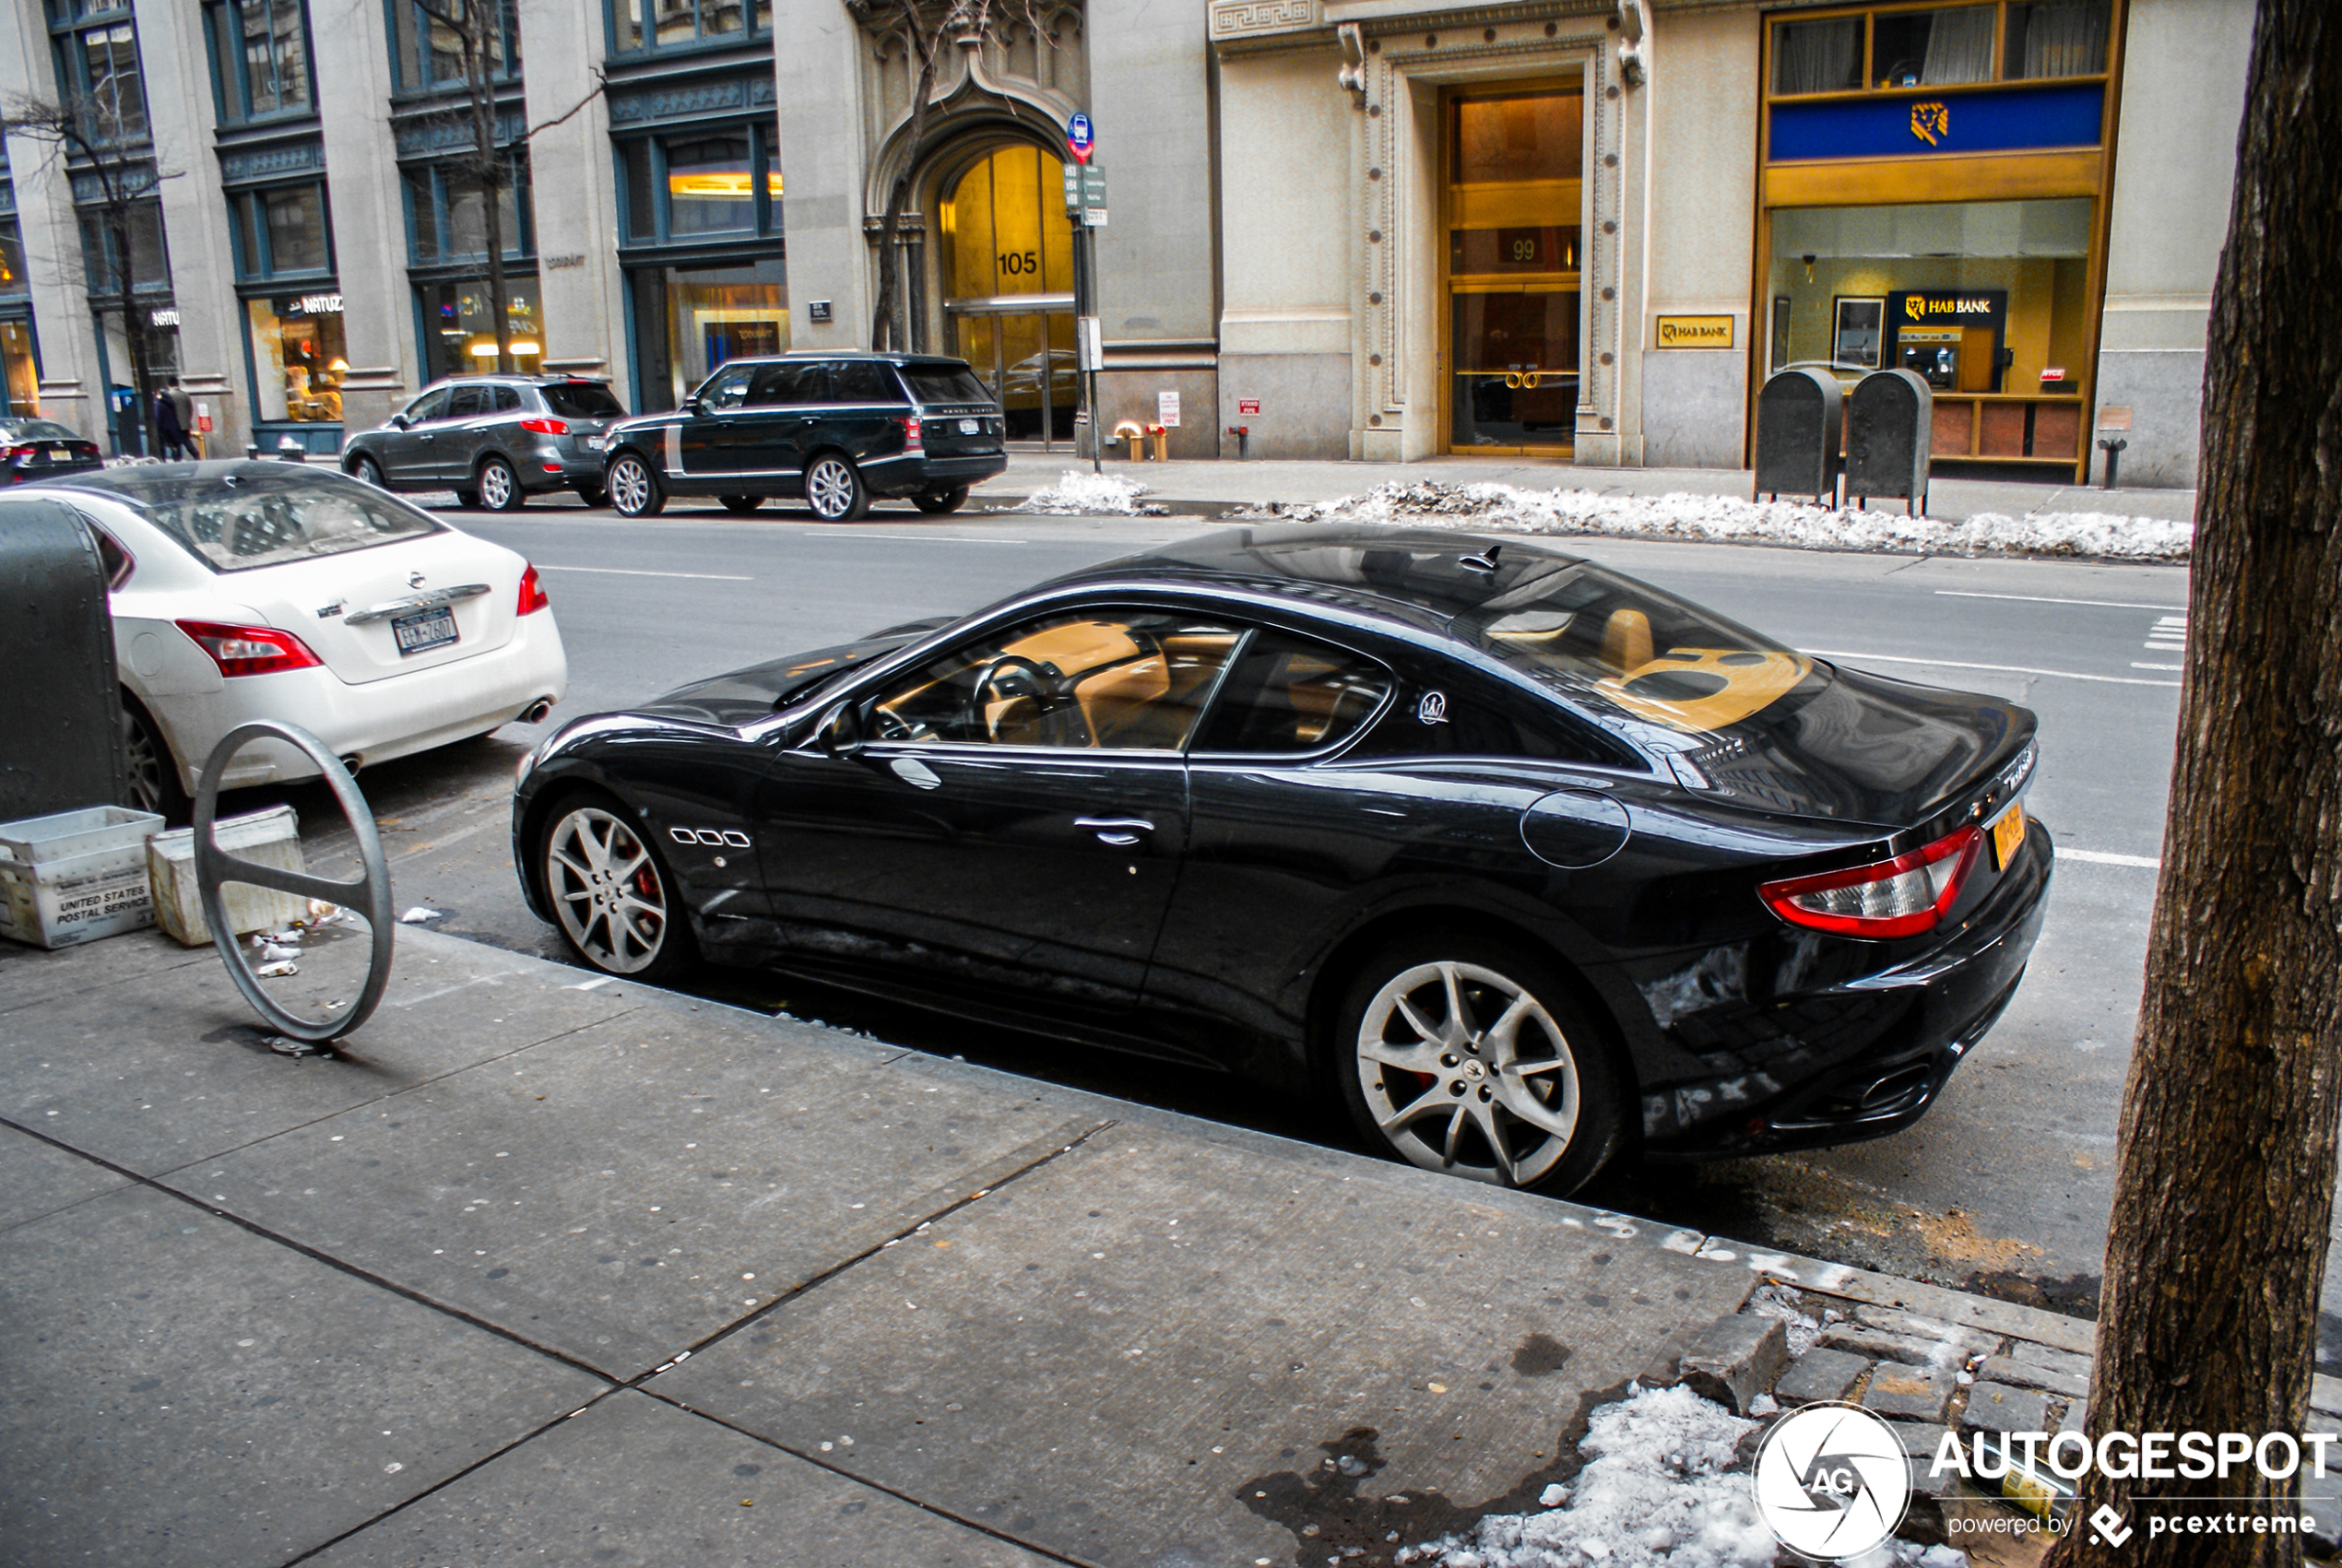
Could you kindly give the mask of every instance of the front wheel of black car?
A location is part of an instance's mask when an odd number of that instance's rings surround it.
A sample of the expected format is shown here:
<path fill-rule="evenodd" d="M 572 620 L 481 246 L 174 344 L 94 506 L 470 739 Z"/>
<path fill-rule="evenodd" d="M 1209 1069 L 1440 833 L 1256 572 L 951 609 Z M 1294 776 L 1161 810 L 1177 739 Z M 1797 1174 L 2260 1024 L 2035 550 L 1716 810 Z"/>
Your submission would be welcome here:
<path fill-rule="evenodd" d="M 1467 939 L 1421 938 L 1387 947 L 1357 973 L 1347 990 L 1333 1038 L 1333 1069 L 1353 1120 L 1370 1142 L 1420 1167 L 1500 1185 L 1566 1195 L 1587 1183 L 1625 1144 L 1624 1108 L 1627 1097 L 1604 1036 L 1555 974 L 1553 963 L 1509 945 Z"/>
<path fill-rule="evenodd" d="M 805 490 L 808 503 L 815 516 L 825 522 L 857 521 L 867 513 L 869 499 L 863 478 L 850 460 L 834 452 L 819 455 L 805 472 Z"/>
<path fill-rule="evenodd" d="M 588 508 L 599 508 L 607 504 L 609 499 L 607 490 L 599 485 L 582 484 L 574 487 L 574 492 L 583 504 Z"/>
<path fill-rule="evenodd" d="M 923 513 L 939 514 L 953 512 L 964 504 L 969 493 L 969 487 L 963 485 L 932 489 L 917 494 L 912 498 L 916 508 Z"/>
<path fill-rule="evenodd" d="M 373 457 L 361 454 L 349 464 L 347 470 L 349 477 L 376 489 L 385 488 L 384 472 Z"/>
<path fill-rule="evenodd" d="M 752 495 L 725 495 L 718 498 L 721 505 L 727 512 L 737 514 L 743 514 L 756 511 L 763 503 L 763 497 Z"/>
<path fill-rule="evenodd" d="M 586 963 L 605 973 L 655 982 L 669 978 L 691 963 L 692 944 L 679 890 L 651 839 L 638 833 L 614 799 L 596 796 L 574 798 L 557 808 L 538 837 L 538 863 L 549 903 L 569 945 Z"/>
<path fill-rule="evenodd" d="M 657 477 L 651 471 L 644 459 L 631 453 L 621 455 L 610 464 L 606 476 L 609 497 L 612 507 L 621 515 L 631 518 L 658 514 L 665 503 L 665 496 Z"/>
<path fill-rule="evenodd" d="M 508 512 L 519 509 L 527 498 L 511 464 L 502 457 L 491 456 L 481 464 L 478 476 L 478 486 L 480 501 L 491 511 Z"/>

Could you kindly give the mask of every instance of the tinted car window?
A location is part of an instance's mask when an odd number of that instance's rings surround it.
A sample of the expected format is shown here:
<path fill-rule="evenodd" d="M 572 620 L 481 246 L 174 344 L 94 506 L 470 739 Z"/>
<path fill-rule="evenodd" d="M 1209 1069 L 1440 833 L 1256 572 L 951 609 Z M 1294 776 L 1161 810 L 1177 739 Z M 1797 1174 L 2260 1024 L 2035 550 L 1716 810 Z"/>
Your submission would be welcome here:
<path fill-rule="evenodd" d="M 539 391 L 549 407 L 556 414 L 572 419 L 598 419 L 619 417 L 623 414 L 622 407 L 609 388 L 595 383 L 574 383 L 545 385 Z"/>
<path fill-rule="evenodd" d="M 991 403 L 991 395 L 966 366 L 919 364 L 895 367 L 915 401 L 925 404 Z"/>
<path fill-rule="evenodd" d="M 1004 630 L 961 647 L 899 678 L 873 709 L 872 734 L 878 739 L 940 744 L 988 744 L 1116 749 L 1176 749 L 1185 742 L 1239 638 L 1231 628 L 1166 612 L 1127 610 L 1056 615 Z"/>
<path fill-rule="evenodd" d="M 517 388 L 501 384 L 493 387 L 493 411 L 500 413 L 519 410 L 522 407 L 522 398 Z"/>
<path fill-rule="evenodd" d="M 1408 691 L 1407 700 L 1393 704 L 1348 753 L 1346 757 L 1437 755 L 1550 759 L 1616 766 L 1632 764 L 1632 757 L 1610 748 L 1599 748 L 1571 732 L 1566 725 L 1531 717 L 1440 685 Z"/>
<path fill-rule="evenodd" d="M 16 441 L 78 441 L 82 439 L 77 432 L 55 422 L 37 419 L 0 422 L 0 432 L 5 432 L 8 440 Z"/>
<path fill-rule="evenodd" d="M 1364 656 L 1285 633 L 1263 631 L 1255 634 L 1242 653 L 1195 749 L 1201 752 L 1298 753 L 1332 746 L 1355 731 L 1381 704 L 1393 685 L 1390 671 Z"/>
<path fill-rule="evenodd" d="M 425 392 L 402 410 L 410 422 L 419 422 L 443 417 L 449 402 L 451 388 L 442 387 Z"/>
<path fill-rule="evenodd" d="M 449 402 L 443 417 L 453 419 L 475 418 L 488 411 L 487 389 L 477 385 L 468 385 L 451 389 Z"/>
<path fill-rule="evenodd" d="M 831 385 L 829 401 L 842 403 L 892 403 L 903 401 L 878 361 L 837 361 L 830 366 Z"/>
<path fill-rule="evenodd" d="M 730 409 L 739 407 L 747 402 L 750 387 L 760 368 L 752 365 L 738 365 L 720 370 L 703 385 L 697 395 L 703 407 L 712 409 Z"/>
<path fill-rule="evenodd" d="M 133 503 L 150 523 L 215 571 L 229 572 L 335 554 L 444 531 L 435 520 L 357 483 L 331 476 L 294 475 L 282 479 L 247 466 L 235 471 L 233 486 L 216 477 L 112 478 L 103 488 Z"/>
<path fill-rule="evenodd" d="M 820 366 L 799 362 L 768 364 L 759 369 L 750 401 L 756 405 L 798 405 L 818 401 Z"/>

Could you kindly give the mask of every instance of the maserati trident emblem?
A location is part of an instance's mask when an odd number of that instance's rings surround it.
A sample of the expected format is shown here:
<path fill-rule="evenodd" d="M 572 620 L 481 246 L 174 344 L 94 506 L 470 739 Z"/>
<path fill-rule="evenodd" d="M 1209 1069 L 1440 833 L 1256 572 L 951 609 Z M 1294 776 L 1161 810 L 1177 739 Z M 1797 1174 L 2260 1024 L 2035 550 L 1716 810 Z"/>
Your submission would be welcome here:
<path fill-rule="evenodd" d="M 1428 725 L 1447 723 L 1447 700 L 1443 691 L 1434 690 L 1424 693 L 1418 702 L 1416 717 L 1421 724 Z"/>

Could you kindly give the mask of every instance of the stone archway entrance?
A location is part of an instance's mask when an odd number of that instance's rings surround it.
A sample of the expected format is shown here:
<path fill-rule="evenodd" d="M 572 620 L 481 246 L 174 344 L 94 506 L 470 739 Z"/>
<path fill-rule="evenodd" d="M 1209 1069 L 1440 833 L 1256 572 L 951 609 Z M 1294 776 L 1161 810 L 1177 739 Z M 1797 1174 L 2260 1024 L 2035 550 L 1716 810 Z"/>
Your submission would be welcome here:
<path fill-rule="evenodd" d="M 1073 442 L 1077 389 L 1071 233 L 1062 210 L 1062 160 L 1036 145 L 1012 145 L 998 148 L 966 167 L 938 204 L 939 266 L 948 351 L 966 359 L 1004 407 L 1009 440 L 1051 449 Z"/>

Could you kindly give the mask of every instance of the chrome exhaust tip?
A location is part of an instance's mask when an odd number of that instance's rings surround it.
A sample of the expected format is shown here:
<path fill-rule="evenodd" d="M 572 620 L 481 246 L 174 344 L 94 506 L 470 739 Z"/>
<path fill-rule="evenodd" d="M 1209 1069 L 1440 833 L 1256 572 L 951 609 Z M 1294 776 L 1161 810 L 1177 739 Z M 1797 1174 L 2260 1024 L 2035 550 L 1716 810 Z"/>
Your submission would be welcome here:
<path fill-rule="evenodd" d="M 550 713 L 553 705 L 553 700 L 547 697 L 537 700 L 523 710 L 518 716 L 516 722 L 532 725 L 543 722 Z"/>
<path fill-rule="evenodd" d="M 338 760 L 344 769 L 354 778 L 362 765 L 362 757 L 359 754 L 353 753 L 342 756 Z"/>

